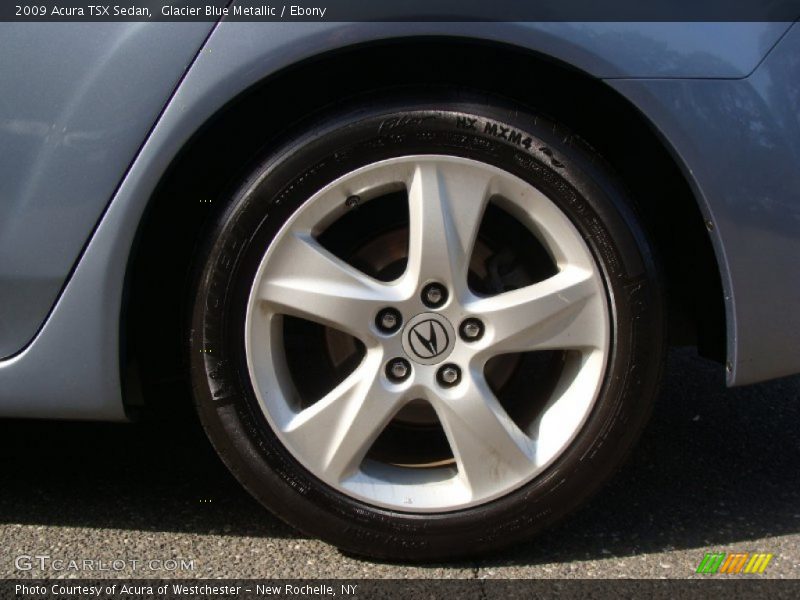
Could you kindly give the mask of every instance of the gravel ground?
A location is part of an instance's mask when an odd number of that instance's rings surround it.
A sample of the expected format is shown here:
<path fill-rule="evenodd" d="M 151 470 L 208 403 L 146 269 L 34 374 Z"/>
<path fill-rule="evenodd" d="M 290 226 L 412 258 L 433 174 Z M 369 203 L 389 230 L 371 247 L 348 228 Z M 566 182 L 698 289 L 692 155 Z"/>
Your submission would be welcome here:
<path fill-rule="evenodd" d="M 477 561 L 408 567 L 347 558 L 330 546 L 301 536 L 263 510 L 234 482 L 209 447 L 192 417 L 131 425 L 3 421 L 0 441 L 0 575 L 4 577 L 70 576 L 328 578 L 681 578 L 690 577 L 706 551 L 770 552 L 775 555 L 764 577 L 797 578 L 800 572 L 800 377 L 727 391 L 720 368 L 685 351 L 671 353 L 666 382 L 650 425 L 634 455 L 616 479 L 587 506 L 557 528 L 528 543 Z M 15 556 L 38 554 L 60 559 L 124 560 L 126 565 L 118 572 L 20 571 L 15 568 Z M 174 558 L 193 561 L 191 570 L 149 570 L 144 564 L 153 559 L 155 569 Z"/>

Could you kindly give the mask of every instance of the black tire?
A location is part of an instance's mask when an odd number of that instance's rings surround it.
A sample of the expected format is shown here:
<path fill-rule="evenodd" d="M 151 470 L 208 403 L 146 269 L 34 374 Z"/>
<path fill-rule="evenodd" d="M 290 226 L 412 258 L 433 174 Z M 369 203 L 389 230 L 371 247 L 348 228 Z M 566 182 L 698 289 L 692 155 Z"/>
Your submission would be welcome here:
<path fill-rule="evenodd" d="M 217 452 L 245 488 L 273 513 L 300 530 L 355 554 L 394 560 L 444 560 L 490 551 L 529 537 L 581 504 L 615 472 L 637 439 L 649 415 L 659 382 L 664 355 L 665 326 L 662 288 L 650 244 L 626 194 L 600 157 L 574 136 L 540 116 L 496 101 L 416 99 L 399 102 L 371 102 L 318 119 L 292 140 L 270 153 L 232 196 L 212 235 L 197 279 L 189 345 L 193 388 L 200 418 Z M 260 260 L 276 232 L 305 198 L 340 176 L 366 164 L 401 154 L 452 154 L 486 162 L 513 173 L 543 191 L 567 214 L 586 240 L 603 272 L 611 311 L 612 345 L 602 390 L 586 423 L 568 448 L 541 475 L 510 494 L 474 508 L 437 514 L 403 513 L 371 506 L 333 490 L 306 471 L 280 443 L 257 406 L 245 361 L 243 320 L 251 283 Z"/>

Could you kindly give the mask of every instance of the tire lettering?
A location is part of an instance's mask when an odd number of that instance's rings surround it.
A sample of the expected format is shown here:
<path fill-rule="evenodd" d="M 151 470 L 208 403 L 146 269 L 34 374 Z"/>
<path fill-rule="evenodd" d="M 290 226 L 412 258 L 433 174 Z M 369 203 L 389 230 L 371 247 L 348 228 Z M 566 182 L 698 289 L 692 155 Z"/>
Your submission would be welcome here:
<path fill-rule="evenodd" d="M 476 126 L 477 118 L 472 118 L 460 116 L 456 118 L 456 125 L 458 128 L 470 130 L 476 130 Z"/>
<path fill-rule="evenodd" d="M 483 129 L 483 133 L 490 135 L 496 138 L 505 140 L 519 147 L 529 150 L 534 142 L 530 136 L 525 136 L 524 133 L 491 121 L 485 121 Z M 474 125 L 470 128 L 475 129 Z"/>

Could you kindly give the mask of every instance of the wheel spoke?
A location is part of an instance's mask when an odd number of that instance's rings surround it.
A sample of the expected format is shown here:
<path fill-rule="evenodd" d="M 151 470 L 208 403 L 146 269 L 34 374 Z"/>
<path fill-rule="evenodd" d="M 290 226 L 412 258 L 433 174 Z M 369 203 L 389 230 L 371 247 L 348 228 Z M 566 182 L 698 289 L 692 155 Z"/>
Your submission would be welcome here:
<path fill-rule="evenodd" d="M 491 177 L 485 172 L 453 164 L 420 163 L 416 166 L 409 188 L 409 211 L 410 219 L 409 254 L 407 276 L 414 279 L 414 283 L 418 286 L 430 280 L 437 280 L 451 284 L 459 295 L 466 290 L 466 280 L 470 257 L 487 201 Z"/>
<path fill-rule="evenodd" d="M 431 398 L 455 456 L 460 476 L 474 497 L 490 494 L 495 490 L 504 488 L 508 482 L 523 477 L 532 470 L 534 458 L 534 444 L 515 424 L 502 407 L 481 376 L 473 376 L 462 395 L 452 399 Z"/>
<path fill-rule="evenodd" d="M 546 405 L 544 406 L 537 422 L 532 428 L 536 439 L 537 461 L 542 465 L 553 457 L 571 438 L 574 431 L 570 424 L 578 422 L 591 405 L 599 382 L 599 376 L 603 370 L 604 357 L 600 351 L 592 351 L 574 359 L 579 362 L 567 365 L 565 374 L 557 383 Z"/>
<path fill-rule="evenodd" d="M 598 310 L 602 310 L 602 299 L 598 297 L 597 285 L 591 272 L 577 267 L 567 267 L 557 274 L 541 282 L 519 289 L 475 301 L 468 306 L 470 311 L 483 316 L 493 327 L 486 354 L 490 356 L 499 354 L 540 350 L 598 348 L 604 343 L 604 329 L 598 321 Z"/>
<path fill-rule="evenodd" d="M 316 242 L 310 235 L 292 234 L 280 245 L 278 253 L 271 258 L 269 275 L 262 280 L 258 293 L 260 298 L 268 303 L 277 312 L 303 318 L 341 330 L 363 340 L 368 336 L 370 317 L 393 298 L 393 288 L 369 277 L 333 255 Z"/>
<path fill-rule="evenodd" d="M 324 473 L 336 481 L 340 481 L 355 472 L 369 449 L 403 403 L 402 395 L 385 389 L 380 377 L 380 351 L 371 356 L 342 383 L 313 405 L 296 415 L 284 428 L 284 433 L 295 447 L 317 472 Z"/>

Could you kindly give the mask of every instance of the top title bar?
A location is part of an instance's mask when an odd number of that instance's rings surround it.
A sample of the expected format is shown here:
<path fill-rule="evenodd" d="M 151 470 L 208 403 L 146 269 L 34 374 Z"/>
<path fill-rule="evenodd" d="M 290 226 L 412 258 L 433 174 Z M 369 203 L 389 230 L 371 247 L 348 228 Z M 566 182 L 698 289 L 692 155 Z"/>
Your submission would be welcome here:
<path fill-rule="evenodd" d="M 50 22 L 125 21 L 216 21 L 221 19 L 234 21 L 297 22 L 338 22 L 361 21 L 387 22 L 464 21 L 524 21 L 553 22 L 557 21 L 672 22 L 713 21 L 796 21 L 800 16 L 800 0 L 491 0 L 312 0 L 289 3 L 269 3 L 259 0 L 124 0 L 116 4 L 102 4 L 95 0 L 28 1 L 16 0 L 0 2 L 0 21 Z"/>

